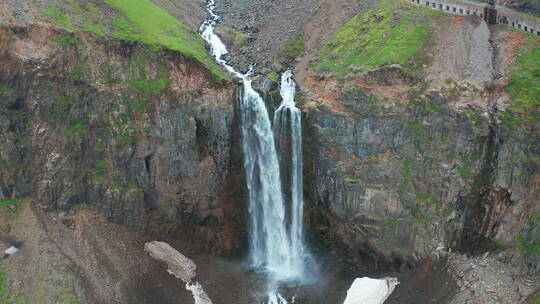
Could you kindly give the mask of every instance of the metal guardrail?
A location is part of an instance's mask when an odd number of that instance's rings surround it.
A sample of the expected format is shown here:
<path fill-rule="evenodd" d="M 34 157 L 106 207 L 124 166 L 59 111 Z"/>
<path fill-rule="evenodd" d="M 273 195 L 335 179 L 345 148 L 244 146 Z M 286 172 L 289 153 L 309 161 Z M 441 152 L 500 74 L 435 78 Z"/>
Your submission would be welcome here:
<path fill-rule="evenodd" d="M 528 18 L 517 12 L 506 7 L 485 3 L 475 2 L 467 0 L 401 0 L 417 5 L 419 5 L 433 9 L 458 15 L 467 16 L 472 15 L 483 19 L 490 24 L 504 24 L 510 27 L 526 31 L 540 36 L 540 23 L 532 18 Z"/>

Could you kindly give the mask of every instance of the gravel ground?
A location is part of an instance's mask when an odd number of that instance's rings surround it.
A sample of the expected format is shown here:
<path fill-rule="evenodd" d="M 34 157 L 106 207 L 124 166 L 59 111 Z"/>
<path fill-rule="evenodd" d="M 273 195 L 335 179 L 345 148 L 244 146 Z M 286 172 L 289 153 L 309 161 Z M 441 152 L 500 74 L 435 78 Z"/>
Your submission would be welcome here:
<path fill-rule="evenodd" d="M 319 6 L 320 0 L 305 0 L 301 1 L 285 0 L 217 0 L 218 11 L 222 15 L 223 19 L 222 24 L 231 27 L 244 33 L 250 38 L 248 42 L 249 46 L 242 53 L 236 54 L 231 54 L 231 63 L 245 71 L 251 62 L 257 63 L 259 68 L 258 71 L 264 74 L 270 71 L 269 69 L 277 56 L 287 41 L 296 35 L 303 32 L 304 25 Z M 280 70 L 282 67 L 278 66 L 274 68 Z"/>
<path fill-rule="evenodd" d="M 496 257 L 492 256 L 467 257 L 465 255 L 453 254 L 449 256 L 448 263 L 449 271 L 456 282 L 459 290 L 448 304 L 474 304 L 478 303 L 485 304 L 511 304 L 528 303 L 524 300 L 537 290 L 539 286 L 533 278 L 527 277 L 520 274 L 518 269 L 512 268 L 509 264 L 500 262 Z"/>

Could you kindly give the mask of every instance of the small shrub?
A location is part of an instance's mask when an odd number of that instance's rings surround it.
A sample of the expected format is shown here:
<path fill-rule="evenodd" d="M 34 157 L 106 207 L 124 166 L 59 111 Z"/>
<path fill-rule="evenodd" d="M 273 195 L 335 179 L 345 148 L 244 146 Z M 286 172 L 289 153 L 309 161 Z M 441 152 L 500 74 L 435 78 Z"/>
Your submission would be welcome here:
<path fill-rule="evenodd" d="M 276 72 L 274 71 L 273 71 L 269 73 L 265 76 L 269 79 L 274 82 L 278 82 L 278 76 Z"/>
<path fill-rule="evenodd" d="M 282 51 L 282 55 L 285 57 L 291 58 L 295 58 L 302 54 L 304 52 L 305 48 L 303 41 L 304 35 L 303 33 L 298 33 L 286 43 Z"/>
<path fill-rule="evenodd" d="M 465 166 L 456 166 L 456 168 L 461 178 L 466 181 L 467 180 L 471 179 L 473 176 L 473 174 L 470 169 Z"/>
<path fill-rule="evenodd" d="M 14 89 L 10 87 L 4 85 L 0 85 L 0 94 L 5 93 L 9 93 L 14 91 Z"/>
<path fill-rule="evenodd" d="M 75 125 L 70 126 L 66 132 L 66 136 L 70 137 L 76 135 L 78 135 L 86 133 L 86 127 L 84 124 L 80 123 L 76 123 Z"/>
<path fill-rule="evenodd" d="M 58 36 L 57 41 L 60 45 L 65 47 L 70 46 L 77 46 L 81 43 L 80 42 L 77 37 L 73 36 L 75 35 L 67 34 L 63 33 Z"/>
<path fill-rule="evenodd" d="M 132 80 L 129 84 L 133 87 L 139 89 L 144 95 L 151 96 L 156 95 L 160 93 L 169 86 L 170 82 L 170 78 L 160 78 L 153 80 L 148 80 L 138 79 Z"/>
<path fill-rule="evenodd" d="M 102 38 L 106 37 L 101 26 L 94 24 L 89 23 L 85 25 L 84 30 L 85 31 L 97 35 L 95 36 L 104 37 Z"/>
<path fill-rule="evenodd" d="M 42 14 L 45 18 L 47 20 L 59 27 L 65 28 L 71 30 L 75 30 L 75 29 L 71 21 L 71 17 L 66 13 L 62 11 L 63 10 L 54 4 L 49 6 L 42 9 Z"/>
<path fill-rule="evenodd" d="M 73 70 L 73 71 L 68 74 L 68 77 L 72 78 L 70 79 L 78 80 L 82 79 L 85 76 L 87 69 L 88 68 L 82 65 L 77 65 Z"/>

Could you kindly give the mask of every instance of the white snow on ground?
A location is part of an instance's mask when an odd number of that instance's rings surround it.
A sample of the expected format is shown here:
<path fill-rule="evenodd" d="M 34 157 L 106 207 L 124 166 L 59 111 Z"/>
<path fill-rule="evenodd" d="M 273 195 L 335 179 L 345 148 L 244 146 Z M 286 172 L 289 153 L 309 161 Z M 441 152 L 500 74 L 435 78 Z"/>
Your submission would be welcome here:
<path fill-rule="evenodd" d="M 202 285 L 196 281 L 192 280 L 196 277 L 196 264 L 190 259 L 179 252 L 168 244 L 163 242 L 153 241 L 145 244 L 144 247 L 145 251 L 149 253 L 151 257 L 160 261 L 167 263 L 167 271 L 172 275 L 180 279 L 186 283 L 186 289 L 192 292 L 195 304 L 212 304 L 210 297 L 206 294 Z"/>
<path fill-rule="evenodd" d="M 193 282 L 195 283 L 187 283 L 186 285 L 186 289 L 192 292 L 195 303 L 196 304 L 212 304 L 212 302 L 208 295 L 205 292 L 201 284 L 197 282 Z"/>
<path fill-rule="evenodd" d="M 5 254 L 10 255 L 12 255 L 18 252 L 20 250 L 17 247 L 13 246 L 11 246 L 11 247 L 6 250 L 5 249 Z"/>
<path fill-rule="evenodd" d="M 354 279 L 355 280 L 347 292 L 347 296 L 345 300 L 344 304 L 383 304 L 391 294 L 399 283 L 399 281 L 395 278 L 373 279 L 366 277 Z"/>

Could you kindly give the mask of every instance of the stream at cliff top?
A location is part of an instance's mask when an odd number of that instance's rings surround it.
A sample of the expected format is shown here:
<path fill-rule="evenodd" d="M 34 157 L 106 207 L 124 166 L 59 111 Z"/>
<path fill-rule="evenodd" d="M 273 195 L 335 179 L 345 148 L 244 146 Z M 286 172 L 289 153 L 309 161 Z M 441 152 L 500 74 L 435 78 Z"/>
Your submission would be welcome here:
<path fill-rule="evenodd" d="M 208 0 L 207 7 L 210 18 L 201 25 L 200 30 L 202 36 L 210 45 L 212 54 L 217 62 L 243 81 L 243 89 L 240 99 L 240 118 L 246 180 L 249 196 L 249 238 L 250 260 L 252 267 L 268 276 L 270 280 L 268 293 L 269 303 L 287 303 L 285 299 L 276 292 L 280 282 L 305 281 L 305 263 L 311 259 L 304 243 L 303 210 L 301 120 L 301 114 L 294 104 L 295 84 L 292 78 L 292 71 L 287 71 L 282 75 L 281 90 L 283 101 L 275 115 L 273 128 L 262 97 L 253 88 L 251 82 L 252 67 L 246 74 L 239 73 L 222 58 L 229 52 L 214 31 L 220 19 L 215 10 L 215 0 Z M 284 176 L 280 172 L 280 160 L 282 165 L 290 158 L 290 173 L 283 170 Z"/>

